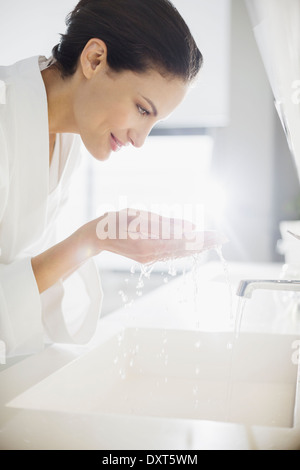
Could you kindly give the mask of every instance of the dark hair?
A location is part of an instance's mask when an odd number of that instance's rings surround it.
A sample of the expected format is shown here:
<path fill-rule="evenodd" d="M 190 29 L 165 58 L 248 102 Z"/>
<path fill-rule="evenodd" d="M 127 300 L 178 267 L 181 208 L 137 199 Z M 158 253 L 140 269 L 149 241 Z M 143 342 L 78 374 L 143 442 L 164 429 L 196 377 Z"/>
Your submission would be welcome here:
<path fill-rule="evenodd" d="M 66 34 L 62 34 L 60 43 L 54 47 L 52 53 L 57 62 L 63 77 L 73 75 L 76 71 L 78 60 L 85 46 L 90 39 L 95 38 L 103 40 L 106 44 L 108 52 L 107 61 L 111 69 L 115 71 L 130 70 L 136 72 L 144 72 L 151 68 L 158 68 L 161 73 L 181 78 L 187 82 L 192 81 L 197 75 L 203 63 L 203 58 L 187 25 L 177 10 L 169 0 L 81 0 L 70 14 L 66 18 L 67 29 Z"/>

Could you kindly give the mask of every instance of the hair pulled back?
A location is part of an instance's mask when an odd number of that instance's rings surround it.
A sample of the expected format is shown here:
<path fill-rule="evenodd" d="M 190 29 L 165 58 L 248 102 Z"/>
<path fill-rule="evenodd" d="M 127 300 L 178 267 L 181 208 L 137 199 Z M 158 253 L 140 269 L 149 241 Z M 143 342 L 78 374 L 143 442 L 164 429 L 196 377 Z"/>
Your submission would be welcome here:
<path fill-rule="evenodd" d="M 187 25 L 177 10 L 169 0 L 81 0 L 70 14 L 66 18 L 67 33 L 61 35 L 60 43 L 54 47 L 52 53 L 64 77 L 70 76 L 75 73 L 80 55 L 88 41 L 93 38 L 101 39 L 106 43 L 108 54 L 107 58 L 108 64 L 112 70 L 117 71 L 129 70 L 136 72 L 144 72 L 151 68 L 156 68 L 161 73 L 180 78 L 186 82 L 192 81 L 197 75 L 202 66 L 203 58 Z"/>

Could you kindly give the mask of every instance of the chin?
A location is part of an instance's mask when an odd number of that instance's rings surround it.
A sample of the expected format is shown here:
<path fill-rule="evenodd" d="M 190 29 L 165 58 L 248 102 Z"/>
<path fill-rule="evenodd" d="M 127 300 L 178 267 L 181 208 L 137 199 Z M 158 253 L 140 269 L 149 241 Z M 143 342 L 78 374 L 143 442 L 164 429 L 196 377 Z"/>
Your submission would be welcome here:
<path fill-rule="evenodd" d="M 112 151 L 111 150 L 109 151 L 95 152 L 92 154 L 95 159 L 101 161 L 105 161 L 109 159 L 111 155 Z"/>
<path fill-rule="evenodd" d="M 96 156 L 98 155 L 94 156 L 96 155 L 92 155 L 96 160 L 101 161 L 106 161 L 110 158 L 110 154 L 105 154 L 107 155 Z"/>
<path fill-rule="evenodd" d="M 85 147 L 92 157 L 99 161 L 104 161 L 108 160 L 112 152 L 111 150 L 100 150 L 99 152 L 99 148 L 96 149 L 91 146 L 89 146 L 84 143 Z"/>

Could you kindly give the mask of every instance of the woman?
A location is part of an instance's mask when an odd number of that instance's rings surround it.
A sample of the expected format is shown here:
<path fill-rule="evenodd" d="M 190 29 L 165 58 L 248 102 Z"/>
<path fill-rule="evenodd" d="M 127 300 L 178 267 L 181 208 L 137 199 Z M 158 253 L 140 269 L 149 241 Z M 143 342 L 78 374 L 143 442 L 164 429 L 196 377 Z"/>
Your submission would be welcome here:
<path fill-rule="evenodd" d="M 33 57 L 9 67 L 0 67 L 0 340 L 4 342 L 10 355 L 32 353 L 41 350 L 45 341 L 85 343 L 93 336 L 101 307 L 102 293 L 97 271 L 92 258 L 102 251 L 107 250 L 143 263 L 187 254 L 186 239 L 172 236 L 167 240 L 162 239 L 161 229 L 163 218 L 155 218 L 156 224 L 148 223 L 152 214 L 139 214 L 139 223 L 133 223 L 137 215 L 127 211 L 117 214 L 106 214 L 80 228 L 64 241 L 57 243 L 55 236 L 55 221 L 59 210 L 67 196 L 68 183 L 78 162 L 78 140 L 80 136 L 87 150 L 100 162 L 126 145 L 141 147 L 152 128 L 159 120 L 164 119 L 178 106 L 201 68 L 202 57 L 185 23 L 171 3 L 165 0 L 82 0 L 68 17 L 66 34 L 62 36 L 60 44 L 54 47 L 52 58 Z M 76 320 L 63 302 L 66 284 L 75 274 L 79 276 L 90 300 Z M 219 242 L 215 237 L 206 234 L 204 242 L 194 248 L 197 250 L 207 249 Z M 113 219 L 119 229 L 111 237 L 109 223 Z M 163 220 L 171 223 L 173 233 L 182 222 Z"/>

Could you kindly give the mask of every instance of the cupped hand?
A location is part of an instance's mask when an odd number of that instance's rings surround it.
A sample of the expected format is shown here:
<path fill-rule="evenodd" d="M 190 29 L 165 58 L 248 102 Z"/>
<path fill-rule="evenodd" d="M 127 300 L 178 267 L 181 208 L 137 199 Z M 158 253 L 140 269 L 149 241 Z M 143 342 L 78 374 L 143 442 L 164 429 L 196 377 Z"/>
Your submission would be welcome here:
<path fill-rule="evenodd" d="M 126 209 L 119 212 L 113 212 L 107 213 L 100 218 L 86 225 L 85 230 L 94 232 L 94 239 L 93 243 L 95 254 L 105 251 L 112 252 L 131 259 L 136 262 L 143 264 L 149 264 L 157 261 L 184 257 L 199 253 L 215 248 L 224 244 L 227 240 L 223 235 L 216 231 L 196 231 L 194 226 L 191 222 L 180 219 L 164 217 L 152 212 L 140 211 L 133 209 Z"/>

